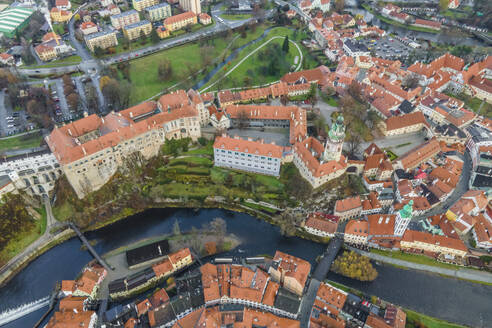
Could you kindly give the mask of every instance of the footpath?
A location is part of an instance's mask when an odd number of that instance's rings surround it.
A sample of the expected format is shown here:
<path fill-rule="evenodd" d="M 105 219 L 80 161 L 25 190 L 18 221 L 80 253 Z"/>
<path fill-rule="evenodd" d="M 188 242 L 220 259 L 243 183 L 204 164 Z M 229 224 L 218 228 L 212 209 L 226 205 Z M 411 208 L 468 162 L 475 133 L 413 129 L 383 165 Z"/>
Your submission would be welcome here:
<path fill-rule="evenodd" d="M 492 284 L 492 274 L 487 272 L 464 268 L 451 269 L 428 265 L 410 262 L 398 259 L 396 259 L 373 253 L 362 251 L 356 248 L 348 247 L 350 249 L 374 260 L 377 261 L 391 264 L 412 269 L 430 272 L 444 275 L 461 279 L 470 280 L 479 282 L 488 283 Z"/>

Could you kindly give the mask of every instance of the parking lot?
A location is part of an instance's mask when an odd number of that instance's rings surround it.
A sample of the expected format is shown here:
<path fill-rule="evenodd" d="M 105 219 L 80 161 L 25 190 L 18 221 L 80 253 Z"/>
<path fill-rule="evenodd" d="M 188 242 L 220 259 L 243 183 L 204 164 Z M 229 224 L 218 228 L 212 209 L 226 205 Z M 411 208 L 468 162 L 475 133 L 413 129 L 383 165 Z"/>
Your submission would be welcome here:
<path fill-rule="evenodd" d="M 391 37 L 387 36 L 377 39 L 364 39 L 359 42 L 367 46 L 369 50 L 374 51 L 376 57 L 386 59 L 397 60 L 405 60 L 408 56 L 414 49 Z"/>
<path fill-rule="evenodd" d="M 37 127 L 34 124 L 30 122 L 31 117 L 26 113 L 24 109 L 14 111 L 6 100 L 8 96 L 5 91 L 0 91 L 0 136 L 7 136 L 12 135 L 23 132 L 32 130 Z"/>

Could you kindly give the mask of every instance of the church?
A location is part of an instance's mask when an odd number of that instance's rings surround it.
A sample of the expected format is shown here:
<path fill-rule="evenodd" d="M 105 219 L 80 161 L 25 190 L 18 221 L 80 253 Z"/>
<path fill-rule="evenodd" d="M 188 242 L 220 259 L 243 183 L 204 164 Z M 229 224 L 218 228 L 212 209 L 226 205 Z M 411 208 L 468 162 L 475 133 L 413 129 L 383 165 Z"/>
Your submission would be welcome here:
<path fill-rule="evenodd" d="M 311 184 L 313 188 L 317 188 L 329 181 L 340 176 L 346 171 L 347 165 L 347 159 L 342 155 L 342 151 L 345 135 L 345 128 L 344 119 L 341 114 L 332 125 L 327 138 L 325 145 L 315 138 L 310 137 L 298 142 L 294 145 L 293 160 L 301 175 L 305 179 Z"/>

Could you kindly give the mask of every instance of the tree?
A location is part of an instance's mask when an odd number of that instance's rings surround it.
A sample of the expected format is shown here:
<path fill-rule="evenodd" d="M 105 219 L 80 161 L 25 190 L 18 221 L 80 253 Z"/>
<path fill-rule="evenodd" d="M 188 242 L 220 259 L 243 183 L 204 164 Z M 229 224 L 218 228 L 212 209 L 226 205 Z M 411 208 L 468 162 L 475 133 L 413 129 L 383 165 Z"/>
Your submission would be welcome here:
<path fill-rule="evenodd" d="M 359 154 L 362 141 L 362 139 L 359 135 L 355 133 L 351 133 L 347 139 L 347 141 L 348 149 L 347 154 L 349 158 L 353 158 L 357 156 Z"/>
<path fill-rule="evenodd" d="M 418 75 L 414 73 L 408 75 L 403 79 L 402 84 L 402 85 L 404 88 L 413 89 L 417 87 L 419 83 L 419 79 L 420 80 Z"/>
<path fill-rule="evenodd" d="M 176 219 L 173 226 L 173 234 L 176 236 L 181 235 L 181 232 L 178 220 Z"/>
<path fill-rule="evenodd" d="M 97 46 L 95 46 L 94 49 L 94 53 L 97 58 L 98 56 L 98 58 L 103 56 L 104 55 L 104 51 L 101 47 Z"/>
<path fill-rule="evenodd" d="M 19 233 L 31 230 L 34 226 L 34 222 L 28 212 L 26 202 L 21 194 L 6 193 L 0 197 L 0 251 L 13 239 L 17 237 Z"/>
<path fill-rule="evenodd" d="M 339 12 L 337 13 L 342 13 L 344 9 L 345 5 L 345 0 L 335 0 L 335 11 Z"/>
<path fill-rule="evenodd" d="M 439 0 L 439 7 L 440 11 L 446 11 L 448 9 L 450 0 Z"/>
<path fill-rule="evenodd" d="M 338 256 L 335 260 L 332 265 L 331 270 L 335 272 L 350 278 L 355 279 L 362 281 L 372 281 L 376 279 L 378 275 L 377 271 L 372 265 L 368 258 L 352 251 L 344 251 L 342 255 Z"/>
<path fill-rule="evenodd" d="M 282 47 L 282 50 L 286 53 L 290 52 L 289 51 L 289 40 L 288 36 L 285 36 Z"/>
<path fill-rule="evenodd" d="M 145 45 L 147 41 L 147 36 L 144 31 L 145 30 L 141 30 L 140 33 L 140 37 L 139 35 L 141 45 Z"/>
<path fill-rule="evenodd" d="M 349 86 L 348 89 L 348 93 L 356 100 L 360 102 L 361 100 L 362 102 L 362 91 L 360 83 L 359 83 L 355 80 L 353 80 Z"/>
<path fill-rule="evenodd" d="M 249 117 L 245 109 L 239 111 L 237 119 L 239 128 L 242 129 L 248 126 L 249 124 Z"/>
<path fill-rule="evenodd" d="M 156 29 L 152 29 L 150 36 L 151 42 L 154 44 L 159 42 L 160 40 L 160 39 L 157 33 Z"/>
<path fill-rule="evenodd" d="M 77 93 L 73 92 L 74 93 L 70 93 L 66 98 L 67 102 L 71 109 L 75 110 L 78 108 L 79 102 L 79 96 Z"/>
<path fill-rule="evenodd" d="M 158 76 L 161 81 L 167 81 L 172 79 L 173 75 L 173 70 L 172 65 L 169 59 L 164 59 L 159 63 L 158 70 Z"/>

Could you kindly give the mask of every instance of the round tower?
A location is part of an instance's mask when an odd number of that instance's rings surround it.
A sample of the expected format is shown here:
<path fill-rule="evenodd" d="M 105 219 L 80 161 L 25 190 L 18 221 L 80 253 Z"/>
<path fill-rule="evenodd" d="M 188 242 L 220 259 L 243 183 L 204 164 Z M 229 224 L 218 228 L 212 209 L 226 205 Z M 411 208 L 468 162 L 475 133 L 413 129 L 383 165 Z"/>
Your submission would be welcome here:
<path fill-rule="evenodd" d="M 339 161 L 341 156 L 345 135 L 345 127 L 343 115 L 339 115 L 336 120 L 332 125 L 328 133 L 328 137 L 325 146 L 323 157 L 323 161 L 333 161 L 331 160 Z"/>

